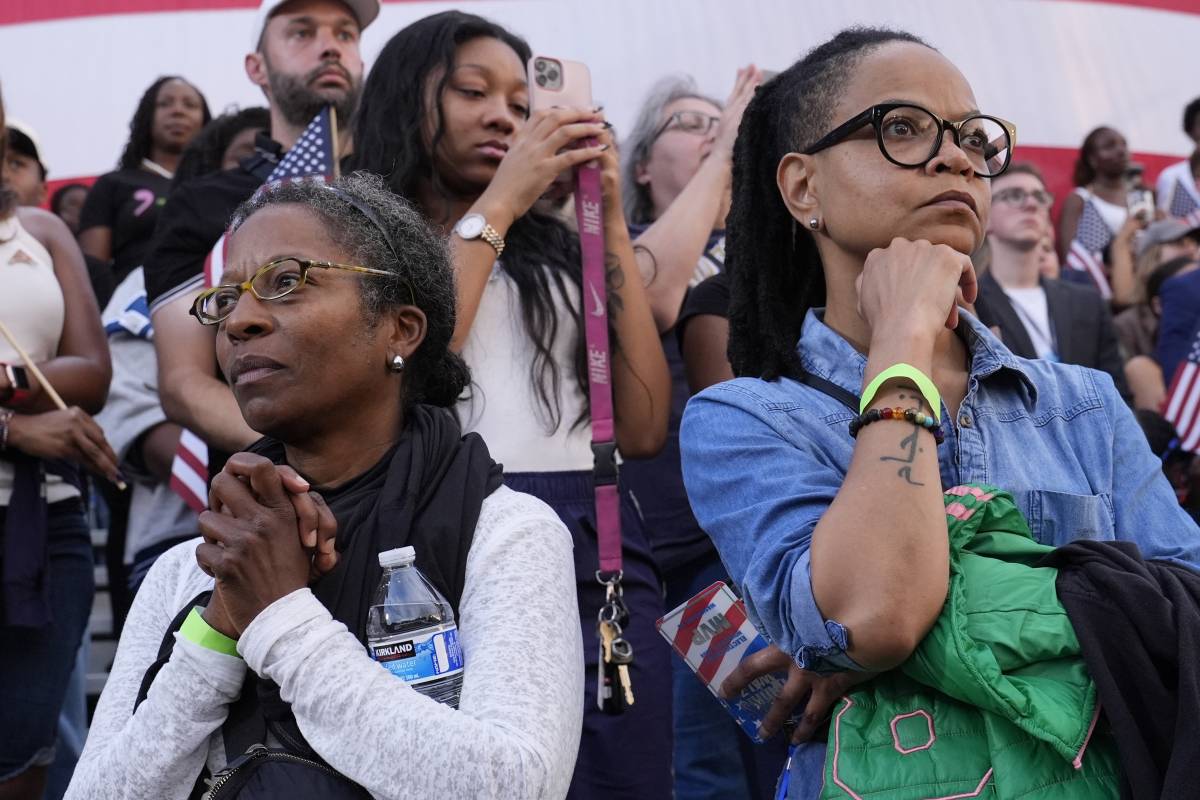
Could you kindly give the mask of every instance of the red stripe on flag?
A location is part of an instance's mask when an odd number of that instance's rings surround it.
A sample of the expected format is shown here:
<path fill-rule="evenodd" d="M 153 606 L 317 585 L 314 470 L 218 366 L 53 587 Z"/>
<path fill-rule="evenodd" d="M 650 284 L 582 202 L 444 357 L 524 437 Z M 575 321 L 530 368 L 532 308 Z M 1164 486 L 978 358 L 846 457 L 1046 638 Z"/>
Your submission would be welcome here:
<path fill-rule="evenodd" d="M 203 476 L 204 480 L 207 481 L 208 467 L 206 463 L 202 461 L 190 450 L 181 446 L 176 453 L 176 457 L 183 462 L 197 474 Z"/>
<path fill-rule="evenodd" d="M 1066 260 L 1067 267 L 1087 273 L 1103 298 L 1108 299 L 1112 298 L 1112 291 L 1103 269 L 1103 263 L 1097 254 L 1089 251 L 1080 243 L 1076 240 L 1071 243 Z"/>
<path fill-rule="evenodd" d="M 220 11 L 258 8 L 261 0 L 5 0 L 0 5 L 0 26 L 52 20 L 72 19 L 123 14 L 140 14 L 194 11 Z M 414 0 L 381 0 L 385 3 L 416 2 Z"/>
<path fill-rule="evenodd" d="M 704 611 L 723 585 L 718 581 L 689 600 L 681 617 L 680 625 L 673 639 L 673 646 L 681 655 L 686 655 L 703 616 Z"/>
<path fill-rule="evenodd" d="M 1185 451 L 1194 452 L 1200 444 L 1200 367 L 1194 362 L 1188 361 L 1178 367 L 1164 406 L 1163 416 L 1175 427 L 1181 446 Z"/>
<path fill-rule="evenodd" d="M 706 685 L 710 683 L 718 670 L 727 653 L 730 640 L 740 632 L 740 627 L 746 619 L 744 604 L 740 601 L 731 606 L 726 613 L 726 617 L 730 624 L 728 628 L 715 635 L 709 642 L 708 649 L 696 674 Z"/>
<path fill-rule="evenodd" d="M 173 474 L 170 480 L 170 488 L 178 494 L 192 511 L 199 514 L 207 509 L 207 499 L 198 497 L 179 477 Z"/>

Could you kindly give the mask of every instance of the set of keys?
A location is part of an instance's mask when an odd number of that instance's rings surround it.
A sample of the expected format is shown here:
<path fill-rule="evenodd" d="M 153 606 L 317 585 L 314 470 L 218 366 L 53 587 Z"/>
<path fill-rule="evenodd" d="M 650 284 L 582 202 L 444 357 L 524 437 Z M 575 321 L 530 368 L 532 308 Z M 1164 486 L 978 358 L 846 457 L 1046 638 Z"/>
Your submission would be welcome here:
<path fill-rule="evenodd" d="M 618 716 L 634 704 L 630 667 L 633 661 L 633 646 L 622 636 L 622 625 L 628 625 L 629 614 L 622 598 L 619 574 L 610 580 L 600 580 L 607 588 L 607 598 L 599 613 L 597 629 L 600 650 L 597 674 L 597 705 L 604 713 Z"/>

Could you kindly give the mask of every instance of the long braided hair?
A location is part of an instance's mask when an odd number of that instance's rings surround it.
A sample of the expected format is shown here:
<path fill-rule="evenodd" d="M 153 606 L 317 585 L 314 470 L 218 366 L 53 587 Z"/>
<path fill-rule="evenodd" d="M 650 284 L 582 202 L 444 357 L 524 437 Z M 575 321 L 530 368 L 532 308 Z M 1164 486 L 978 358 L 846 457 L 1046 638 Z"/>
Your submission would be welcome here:
<path fill-rule="evenodd" d="M 805 150 L 833 125 L 832 112 L 845 78 L 867 52 L 890 42 L 907 42 L 929 46 L 911 33 L 880 28 L 849 28 L 809 52 L 805 57 L 758 88 L 740 123 L 733 160 L 732 201 L 727 223 L 726 266 L 731 282 L 729 358 L 735 376 L 776 380 L 782 377 L 798 378 L 803 372 L 796 346 L 807 310 L 826 304 L 826 286 L 821 260 L 813 236 L 795 221 L 780 198 L 776 176 L 778 164 L 786 153 Z"/>

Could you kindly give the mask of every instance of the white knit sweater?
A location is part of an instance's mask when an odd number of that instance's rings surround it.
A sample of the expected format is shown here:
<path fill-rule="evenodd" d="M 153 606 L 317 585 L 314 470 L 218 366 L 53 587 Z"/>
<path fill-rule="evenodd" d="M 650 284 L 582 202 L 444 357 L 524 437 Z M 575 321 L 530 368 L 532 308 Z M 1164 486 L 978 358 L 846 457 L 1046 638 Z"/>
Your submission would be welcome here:
<path fill-rule="evenodd" d="M 214 772 L 227 762 L 219 729 L 242 685 L 246 667 L 278 683 L 308 742 L 329 764 L 380 798 L 467 797 L 472 798 L 564 798 L 572 775 L 582 725 L 583 665 L 571 540 L 556 514 L 538 499 L 501 487 L 484 501 L 468 559 L 459 616 L 459 635 L 466 664 L 458 711 L 427 698 L 374 662 L 357 639 L 322 606 L 308 589 L 298 590 L 267 607 L 247 628 L 237 643 L 241 658 L 223 655 L 180 638 L 140 707 L 132 714 L 136 693 L 172 619 L 185 604 L 214 583 L 198 567 L 193 553 L 199 540 L 174 547 L 156 562 L 136 597 L 67 798 L 162 800 L 186 798 L 205 760 Z"/>

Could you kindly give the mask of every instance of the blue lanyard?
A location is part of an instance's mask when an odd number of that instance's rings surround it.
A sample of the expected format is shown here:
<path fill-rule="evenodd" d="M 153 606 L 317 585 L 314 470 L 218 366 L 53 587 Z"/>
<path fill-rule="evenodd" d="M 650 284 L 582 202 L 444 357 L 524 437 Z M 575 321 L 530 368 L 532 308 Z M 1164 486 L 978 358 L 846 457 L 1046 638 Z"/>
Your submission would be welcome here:
<path fill-rule="evenodd" d="M 776 790 L 774 796 L 774 800 L 787 800 L 790 776 L 790 771 L 797 745 L 791 744 L 788 748 L 786 760 L 782 771 L 777 782 Z"/>

